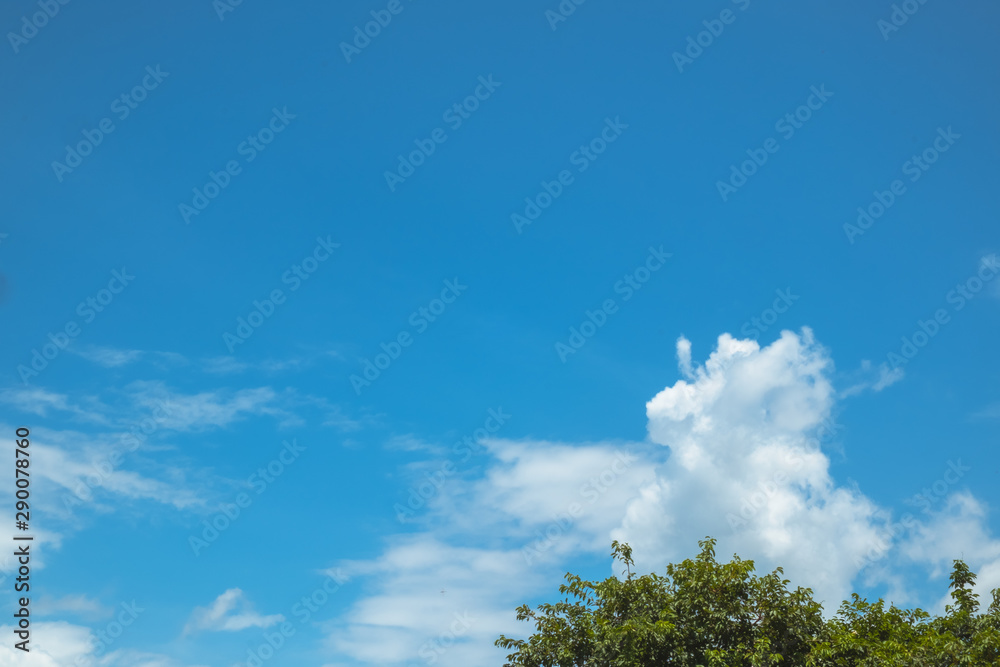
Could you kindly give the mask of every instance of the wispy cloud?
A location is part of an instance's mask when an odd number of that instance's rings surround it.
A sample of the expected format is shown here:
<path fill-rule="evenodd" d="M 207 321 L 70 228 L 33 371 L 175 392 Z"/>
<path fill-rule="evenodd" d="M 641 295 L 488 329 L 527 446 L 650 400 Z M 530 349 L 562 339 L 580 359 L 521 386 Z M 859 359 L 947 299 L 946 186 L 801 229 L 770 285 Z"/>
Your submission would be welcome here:
<path fill-rule="evenodd" d="M 96 346 L 71 347 L 67 350 L 93 363 L 109 368 L 125 366 L 141 359 L 146 353 L 140 350 L 130 350 Z"/>
<path fill-rule="evenodd" d="M 0 390 L 0 401 L 27 413 L 45 417 L 49 410 L 73 411 L 68 402 L 68 397 L 64 394 L 59 394 L 38 388 L 18 388 Z"/>
<path fill-rule="evenodd" d="M 135 381 L 126 388 L 136 406 L 149 411 L 161 405 L 169 405 L 169 412 L 163 423 L 164 428 L 179 431 L 191 431 L 225 427 L 251 416 L 267 415 L 288 422 L 296 422 L 297 418 L 282 407 L 279 394 L 269 387 L 259 387 L 250 389 L 205 391 L 194 394 L 185 394 L 171 390 L 167 385 L 159 381 Z"/>
<path fill-rule="evenodd" d="M 150 500 L 179 509 L 192 509 L 206 504 L 195 489 L 186 487 L 181 481 L 184 477 L 168 466 L 152 466 L 166 481 L 160 480 L 129 470 L 108 465 L 114 447 L 100 440 L 85 448 L 75 450 L 47 444 L 44 436 L 32 443 L 33 449 L 39 463 L 39 478 L 60 486 L 62 492 L 57 495 L 53 494 L 51 511 L 62 513 L 68 508 L 65 499 L 66 494 L 88 502 L 93 496 L 135 500 Z M 99 504 L 98 509 L 111 509 Z"/>
<path fill-rule="evenodd" d="M 220 632 L 224 631 L 233 632 L 251 628 L 267 628 L 284 620 L 282 615 L 262 615 L 256 612 L 242 590 L 236 587 L 223 592 L 210 606 L 195 608 L 184 630 L 184 635 L 202 631 Z"/>
<path fill-rule="evenodd" d="M 188 365 L 188 360 L 183 355 L 174 352 L 127 349 L 95 345 L 68 346 L 67 351 L 104 368 L 119 368 L 143 361 L 147 361 L 162 369 L 166 367 Z"/>
<path fill-rule="evenodd" d="M 974 418 L 981 419 L 1000 419 L 1000 402 L 990 405 L 972 415 Z"/>
<path fill-rule="evenodd" d="M 0 389 L 0 402 L 8 405 L 27 414 L 33 414 L 42 417 L 48 417 L 51 411 L 69 413 L 82 420 L 97 423 L 107 424 L 108 420 L 105 414 L 107 407 L 94 397 L 84 397 L 82 402 L 86 407 L 73 403 L 67 395 L 48 391 L 41 388 L 17 388 Z"/>
<path fill-rule="evenodd" d="M 240 358 L 231 355 L 205 358 L 200 362 L 203 372 L 219 375 L 226 375 L 256 372 L 267 374 L 273 374 L 303 371 L 315 366 L 320 360 L 329 359 L 341 359 L 340 355 L 334 351 L 308 354 L 280 359 L 261 359 L 255 360 Z"/>
<path fill-rule="evenodd" d="M 879 368 L 879 378 L 872 386 L 873 390 L 877 392 L 881 391 L 886 388 L 899 381 L 904 377 L 905 373 L 903 367 L 898 367 L 891 370 L 887 364 L 882 364 Z"/>
<path fill-rule="evenodd" d="M 95 620 L 111 617 L 113 609 L 104 605 L 97 600 L 83 595 L 69 595 L 57 598 L 43 594 L 36 603 L 35 612 L 38 616 L 53 616 L 67 613 L 86 620 Z"/>
<path fill-rule="evenodd" d="M 890 368 L 889 363 L 883 363 L 876 367 L 868 360 L 863 360 L 859 369 L 847 374 L 848 381 L 852 384 L 839 392 L 839 398 L 845 398 L 858 395 L 868 390 L 880 392 L 898 382 L 904 378 L 905 372 L 903 367 Z"/>
<path fill-rule="evenodd" d="M 243 373 L 250 368 L 250 364 L 244 361 L 241 361 L 232 356 L 224 356 L 204 359 L 200 362 L 202 370 L 208 373 L 222 375 Z"/>

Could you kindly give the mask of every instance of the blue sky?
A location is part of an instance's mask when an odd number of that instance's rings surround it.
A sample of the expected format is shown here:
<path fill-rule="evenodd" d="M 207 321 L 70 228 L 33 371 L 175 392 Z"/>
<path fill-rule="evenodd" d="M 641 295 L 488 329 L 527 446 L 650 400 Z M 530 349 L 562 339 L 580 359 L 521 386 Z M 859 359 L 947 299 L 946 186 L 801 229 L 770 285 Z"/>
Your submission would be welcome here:
<path fill-rule="evenodd" d="M 767 570 L 778 565 L 832 606 L 853 590 L 937 610 L 952 558 L 966 558 L 985 589 L 1000 586 L 996 433 L 1000 415 L 995 177 L 997 6 L 987 2 L 813 3 L 793 8 L 746 0 L 681 7 L 591 2 L 265 4 L 224 0 L 152 4 L 15 1 L 1 10 L 5 138 L 0 239 L 0 429 L 31 428 L 33 453 L 33 653 L 25 659 L 5 626 L 0 665 L 314 665 L 321 666 L 502 664 L 494 637 L 528 632 L 513 619 L 516 605 L 552 599 L 564 571 L 607 577 L 611 539 L 630 541 L 647 572 L 693 554 L 706 534 Z M 0 488 L 11 527 L 14 486 Z M 12 560 L 0 563 L 11 586 Z"/>

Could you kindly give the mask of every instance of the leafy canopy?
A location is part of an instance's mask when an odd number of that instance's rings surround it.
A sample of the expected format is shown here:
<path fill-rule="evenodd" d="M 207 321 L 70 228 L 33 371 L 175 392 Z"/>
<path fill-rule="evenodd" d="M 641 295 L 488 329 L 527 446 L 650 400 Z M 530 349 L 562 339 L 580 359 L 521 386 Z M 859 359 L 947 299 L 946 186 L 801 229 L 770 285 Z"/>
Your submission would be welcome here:
<path fill-rule="evenodd" d="M 632 549 L 626 544 L 612 543 L 612 557 L 625 567 L 622 576 L 591 583 L 569 573 L 559 590 L 563 600 L 554 604 L 543 604 L 533 611 L 526 604 L 517 609 L 517 619 L 534 623 L 535 632 L 526 641 L 500 636 L 495 645 L 512 650 L 504 667 L 769 667 L 778 665 L 816 667 L 1000 666 L 1000 590 L 993 590 L 990 608 L 980 615 L 977 595 L 972 592 L 976 577 L 962 561 L 955 560 L 950 582 L 952 603 L 941 617 L 933 617 L 922 609 L 906 610 L 867 601 L 854 594 L 851 601 L 842 603 L 836 615 L 826 622 L 810 588 L 789 589 L 781 568 L 761 577 L 754 574 L 754 563 L 735 556 L 731 563 L 719 563 L 715 557 L 715 540 L 707 538 L 699 543 L 701 551 L 696 558 L 667 566 L 665 575 L 633 573 Z"/>

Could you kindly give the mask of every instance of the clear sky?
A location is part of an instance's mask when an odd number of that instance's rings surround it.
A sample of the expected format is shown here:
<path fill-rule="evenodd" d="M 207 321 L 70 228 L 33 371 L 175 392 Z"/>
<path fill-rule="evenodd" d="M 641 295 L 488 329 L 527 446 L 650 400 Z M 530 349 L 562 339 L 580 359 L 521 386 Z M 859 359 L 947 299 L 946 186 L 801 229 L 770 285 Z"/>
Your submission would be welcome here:
<path fill-rule="evenodd" d="M 16 652 L 9 622 L 0 629 L 0 665 L 212 666 L 499 665 L 495 637 L 529 632 L 513 618 L 515 606 L 554 599 L 563 572 L 609 576 L 611 540 L 629 541 L 645 572 L 692 555 L 705 535 L 767 570 L 779 565 L 832 608 L 853 591 L 938 610 L 953 557 L 967 559 L 984 588 L 1000 586 L 997 342 L 1000 309 L 997 255 L 997 4 L 983 1 L 773 3 L 723 0 L 676 8 L 650 2 L 283 2 L 184 0 L 166 4 L 13 0 L 0 9 L 4 158 L 0 166 L 0 431 L 11 458 L 16 427 L 32 432 L 32 654 Z M 14 480 L 0 486 L 4 536 L 14 531 Z M 14 558 L 1 559 L 5 609 L 14 613 Z"/>

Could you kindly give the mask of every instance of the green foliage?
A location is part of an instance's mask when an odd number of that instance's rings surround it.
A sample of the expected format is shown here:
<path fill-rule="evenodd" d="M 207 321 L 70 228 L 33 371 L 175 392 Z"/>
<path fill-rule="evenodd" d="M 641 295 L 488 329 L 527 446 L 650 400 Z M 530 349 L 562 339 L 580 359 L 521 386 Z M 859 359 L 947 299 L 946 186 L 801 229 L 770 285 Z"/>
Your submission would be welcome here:
<path fill-rule="evenodd" d="M 505 667 L 827 667 L 1000 666 L 1000 590 L 994 590 L 989 611 L 980 615 L 977 597 L 972 591 L 976 577 L 962 561 L 955 561 L 950 586 L 953 603 L 940 618 L 919 609 L 902 610 L 881 601 L 872 604 L 856 595 L 841 605 L 835 617 L 825 622 L 809 588 L 789 589 L 781 568 L 761 577 L 754 574 L 754 563 L 737 558 L 725 565 L 715 560 L 715 539 L 700 541 L 701 553 L 694 559 L 668 565 L 665 574 L 634 575 L 631 547 L 613 541 L 611 556 L 624 567 L 621 578 L 611 577 L 595 583 L 568 573 L 560 588 L 561 602 L 517 609 L 517 619 L 533 623 L 535 632 L 526 641 L 500 636 L 495 645 L 510 650 Z"/>

